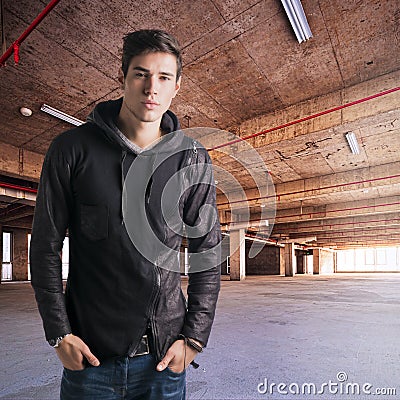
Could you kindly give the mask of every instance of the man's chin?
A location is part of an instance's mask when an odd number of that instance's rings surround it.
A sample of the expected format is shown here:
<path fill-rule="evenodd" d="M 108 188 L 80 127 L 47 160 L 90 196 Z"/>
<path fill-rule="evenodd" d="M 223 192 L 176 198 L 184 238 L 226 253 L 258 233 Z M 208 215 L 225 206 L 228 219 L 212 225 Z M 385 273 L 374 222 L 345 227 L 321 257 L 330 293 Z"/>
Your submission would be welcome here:
<path fill-rule="evenodd" d="M 157 113 L 157 115 L 153 114 L 154 115 L 144 115 L 139 118 L 141 122 L 146 123 L 154 123 L 161 120 L 163 114 L 161 114 Z"/>
<path fill-rule="evenodd" d="M 138 109 L 135 107 L 130 107 L 130 105 L 126 103 L 124 105 L 126 110 L 130 116 L 143 123 L 154 123 L 161 120 L 162 116 L 163 115 L 165 111 L 159 109 L 157 110 L 148 110 Z"/>
<path fill-rule="evenodd" d="M 147 123 L 155 122 L 159 120 L 161 120 L 162 116 L 163 115 L 165 111 L 159 109 L 157 110 L 148 110 L 139 114 L 140 120 L 143 122 L 149 122 Z"/>

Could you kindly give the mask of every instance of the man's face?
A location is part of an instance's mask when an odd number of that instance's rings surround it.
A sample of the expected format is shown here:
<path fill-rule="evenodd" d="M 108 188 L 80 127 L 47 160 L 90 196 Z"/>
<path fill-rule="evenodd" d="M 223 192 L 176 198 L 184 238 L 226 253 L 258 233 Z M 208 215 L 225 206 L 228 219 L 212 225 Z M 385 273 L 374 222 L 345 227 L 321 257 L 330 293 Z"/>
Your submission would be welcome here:
<path fill-rule="evenodd" d="M 172 100 L 176 95 L 180 87 L 180 79 L 176 81 L 177 67 L 176 57 L 172 54 L 160 52 L 137 55 L 131 59 L 126 77 L 123 77 L 122 71 L 120 71 L 119 80 L 123 83 L 124 97 L 124 105 L 131 117 L 141 122 L 154 122 L 161 119 L 163 114 L 167 111 L 170 106 Z"/>

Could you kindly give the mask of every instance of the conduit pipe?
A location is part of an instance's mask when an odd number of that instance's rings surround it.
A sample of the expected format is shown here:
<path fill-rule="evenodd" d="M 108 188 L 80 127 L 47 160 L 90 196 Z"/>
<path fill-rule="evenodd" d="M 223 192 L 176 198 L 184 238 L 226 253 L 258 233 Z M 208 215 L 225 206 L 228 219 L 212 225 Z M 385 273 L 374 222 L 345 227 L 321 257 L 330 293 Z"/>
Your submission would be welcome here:
<path fill-rule="evenodd" d="M 19 190 L 26 192 L 33 193 L 37 194 L 37 189 L 20 186 L 18 185 L 1 182 L 0 183 L 0 187 L 12 189 Z"/>
<path fill-rule="evenodd" d="M 388 245 L 390 245 L 393 241 L 393 245 L 397 245 L 397 243 L 396 243 L 398 239 L 397 237 L 379 237 L 379 238 L 372 236 L 368 236 L 370 237 L 361 237 L 349 238 L 354 240 L 346 240 L 347 238 L 341 238 L 345 240 L 328 240 L 324 239 L 325 240 L 318 241 L 318 244 L 323 245 L 332 245 L 354 243 L 354 242 L 362 244 L 366 241 L 371 242 L 382 242 Z M 364 246 L 368 247 L 372 246 L 366 245 Z"/>
<path fill-rule="evenodd" d="M 19 61 L 19 48 L 21 44 L 27 37 L 40 23 L 50 12 L 57 4 L 61 0 L 51 0 L 49 4 L 45 8 L 35 19 L 22 34 L 6 51 L 0 58 L 0 67 L 4 66 L 7 59 L 14 53 L 14 60 L 17 65 Z"/>
<path fill-rule="evenodd" d="M 341 231 L 337 230 L 333 231 L 320 231 L 323 233 L 318 234 L 319 231 L 312 231 L 312 235 L 316 236 L 329 238 L 329 237 L 333 236 L 337 237 L 341 237 L 351 233 L 358 233 L 359 235 L 358 236 L 366 234 L 370 234 L 372 229 L 375 232 L 379 231 L 396 230 L 400 235 L 400 231 L 399 227 L 372 227 L 368 229 L 364 228 L 356 229 L 352 229 Z M 304 237 L 305 234 L 309 234 L 311 235 L 311 232 L 305 232 L 301 231 L 303 232 L 296 232 L 296 234 L 300 234 L 299 239 Z M 298 239 L 295 237 L 290 237 L 290 239 Z M 319 236 L 321 235 L 327 235 L 325 236 Z M 275 231 L 274 234 L 276 235 Z"/>
<path fill-rule="evenodd" d="M 349 107 L 392 93 L 400 90 L 400 87 L 396 87 L 391 89 L 360 99 L 347 103 L 343 105 L 337 106 L 309 116 L 305 117 L 283 124 L 276 127 L 270 128 L 257 133 L 233 140 L 223 144 L 215 146 L 206 150 L 211 151 L 224 147 L 259 136 L 265 134 L 281 129 L 309 120 Z"/>
<path fill-rule="evenodd" d="M 374 205 L 364 206 L 349 208 L 335 210 L 331 210 L 315 212 L 305 213 L 306 214 L 291 215 L 276 217 L 275 216 L 275 220 L 279 219 L 295 217 L 302 217 L 307 216 L 307 215 L 311 217 L 313 215 L 324 214 L 340 212 L 345 211 L 351 211 L 363 209 L 382 207 L 386 207 L 396 205 L 400 205 L 400 202 L 395 202 L 393 203 L 387 203 Z"/>
<path fill-rule="evenodd" d="M 348 243 L 348 240 L 342 241 L 345 239 L 352 239 L 356 240 L 359 239 L 364 241 L 366 239 L 373 241 L 380 241 L 397 240 L 397 237 L 393 237 L 393 235 L 387 234 L 389 235 L 381 234 L 378 239 L 376 236 L 359 236 L 353 237 L 355 236 L 341 237 L 337 239 L 343 239 L 341 240 L 336 240 L 336 238 L 331 238 L 334 240 L 326 240 L 330 238 L 322 238 L 325 240 L 319 240 L 318 238 L 318 243 Z"/>
<path fill-rule="evenodd" d="M 395 175 L 391 176 L 383 177 L 360 181 L 352 182 L 343 184 L 333 185 L 323 187 L 316 189 L 309 189 L 300 191 L 284 193 L 277 196 L 275 196 L 279 198 L 283 196 L 291 195 L 309 192 L 340 187 L 364 183 L 368 183 L 376 181 L 394 178 L 400 177 L 400 175 Z M 5 183 L 0 182 L 0 187 L 11 188 L 19 190 L 33 193 L 37 193 L 37 189 L 34 189 L 16 185 Z M 253 198 L 246 200 L 241 200 L 224 203 L 219 204 L 221 205 L 230 204 L 256 200 L 261 199 L 275 197 L 273 196 L 263 196 L 265 197 Z"/>
<path fill-rule="evenodd" d="M 301 191 L 284 193 L 276 196 L 279 202 L 281 196 L 285 196 L 303 193 L 312 192 L 321 190 L 330 189 L 349 186 L 351 185 L 355 185 L 359 184 L 368 183 L 384 180 L 389 179 L 399 178 L 400 174 L 396 175 L 394 175 L 383 177 L 368 179 L 369 180 L 358 181 L 347 183 L 327 186 L 315 189 L 316 188 L 310 189 L 306 189 Z M 264 198 L 266 197 L 260 197 L 260 199 Z"/>
<path fill-rule="evenodd" d="M 392 203 L 375 205 L 359 207 L 345 209 L 316 212 L 303 214 L 283 216 L 274 218 L 277 219 L 293 217 L 299 217 L 307 215 L 322 214 L 344 211 L 349 211 L 359 209 L 363 209 L 377 207 L 382 207 L 387 206 L 396 205 L 400 204 L 400 202 L 395 202 L 397 203 Z M 0 182 L 0 187 L 9 188 L 23 191 L 31 193 L 37 193 L 37 189 L 25 187 L 18 185 Z M 378 220 L 374 221 L 358 222 L 358 224 L 362 223 L 377 222 L 386 222 L 395 221 L 400 219 L 393 219 L 389 220 L 383 220 L 385 221 Z M 340 224 L 329 224 L 329 226 L 340 225 L 347 225 L 353 223 L 344 223 Z M 255 222 L 259 220 L 257 219 L 253 220 L 249 220 L 249 222 Z M 228 202 L 223 204 L 229 204 Z"/>
<path fill-rule="evenodd" d="M 394 175 L 384 177 L 374 178 L 366 180 L 352 182 L 334 185 L 324 186 L 324 187 L 308 189 L 292 192 L 283 193 L 278 195 L 273 195 L 258 197 L 247 199 L 237 200 L 229 202 L 221 203 L 220 205 L 239 203 L 245 202 L 256 201 L 261 199 L 274 198 L 276 197 L 279 201 L 282 196 L 286 196 L 310 192 L 314 192 L 329 189 L 342 187 L 359 184 L 368 183 L 389 179 L 398 178 L 400 177 L 400 174 Z"/>
<path fill-rule="evenodd" d="M 280 216 L 275 217 L 275 220 L 286 218 L 312 216 L 312 215 L 323 214 L 333 213 L 345 211 L 352 211 L 360 209 L 366 209 L 371 208 L 384 207 L 396 205 L 400 205 L 400 202 L 396 202 L 394 203 L 390 203 L 373 205 L 358 207 L 342 209 L 334 210 L 321 211 L 317 212 L 313 212 L 302 214 L 298 214 L 283 216 L 278 217 Z M 254 222 L 259 222 L 259 219 L 252 219 L 248 221 L 249 223 Z M 230 223 L 226 222 L 225 223 L 221 223 L 221 225 L 227 225 Z M 332 226 L 334 224 L 328 224 L 328 226 Z M 300 222 L 304 222 L 304 220 L 300 220 Z M 389 221 L 393 221 L 395 220 L 391 220 Z"/>
<path fill-rule="evenodd" d="M 325 224 L 324 226 L 318 225 L 311 225 L 303 227 L 303 229 L 318 228 L 331 227 L 335 226 L 352 225 L 356 224 L 357 225 L 364 224 L 377 223 L 381 222 L 382 223 L 389 222 L 400 221 L 400 218 L 397 218 L 388 220 L 387 219 L 381 220 L 373 220 L 361 221 L 357 221 L 357 223 L 353 222 L 343 223 L 335 223 Z M 257 221 L 259 220 L 254 220 L 252 221 L 248 221 L 251 222 Z M 289 231 L 292 228 L 288 228 Z"/>

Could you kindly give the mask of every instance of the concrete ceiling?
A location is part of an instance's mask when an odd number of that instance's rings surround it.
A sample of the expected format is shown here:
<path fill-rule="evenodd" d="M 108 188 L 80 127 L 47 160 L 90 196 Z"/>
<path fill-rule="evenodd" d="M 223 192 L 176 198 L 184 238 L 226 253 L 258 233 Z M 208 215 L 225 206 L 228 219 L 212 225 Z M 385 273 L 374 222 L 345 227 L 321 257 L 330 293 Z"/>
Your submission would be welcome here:
<path fill-rule="evenodd" d="M 400 3 L 396 0 L 302 0 L 314 37 L 306 43 L 298 44 L 279 0 L 225 0 L 129 2 L 117 0 L 62 0 L 21 46 L 19 66 L 10 59 L 0 71 L 0 172 L 3 182 L 37 182 L 43 157 L 52 139 L 70 126 L 39 111 L 40 105 L 46 103 L 83 120 L 97 102 L 120 97 L 121 93 L 117 79 L 122 35 L 130 31 L 142 28 L 162 28 L 176 35 L 182 46 L 184 63 L 183 86 L 172 107 L 180 118 L 183 126 L 216 128 L 213 132 L 199 132 L 204 145 L 209 148 L 225 143 L 235 136 L 244 138 L 266 130 L 271 131 L 246 139 L 247 148 L 240 143 L 209 152 L 216 167 L 226 173 L 217 173 L 219 211 L 224 228 L 233 219 L 240 222 L 249 206 L 251 221 L 262 217 L 261 203 L 277 210 L 271 238 L 275 240 L 293 240 L 315 236 L 318 240 L 308 244 L 339 248 L 363 245 L 399 245 L 400 238 L 400 92 L 396 91 L 336 111 L 332 109 L 400 86 Z M 7 46 L 13 43 L 48 3 L 40 0 L 4 1 L 4 30 Z M 32 195 L 2 187 L 1 192 L 2 207 L 0 222 L 7 226 L 30 226 L 33 200 Z M 265 176 L 266 171 L 277 196 L 273 202 L 260 197 L 255 176 Z M 347 131 L 355 132 L 361 149 L 360 155 L 352 155 L 345 139 Z M 228 175 L 237 179 L 247 195 L 247 206 L 232 189 Z M 21 105 L 33 109 L 33 116 L 25 119 L 18 111 Z M 310 120 L 296 123 L 281 129 L 274 128 L 314 114 Z M 229 205 L 226 197 L 238 200 Z M 333 111 L 320 116 L 314 115 L 327 110 Z M 253 158 L 252 148 L 261 156 Z"/>

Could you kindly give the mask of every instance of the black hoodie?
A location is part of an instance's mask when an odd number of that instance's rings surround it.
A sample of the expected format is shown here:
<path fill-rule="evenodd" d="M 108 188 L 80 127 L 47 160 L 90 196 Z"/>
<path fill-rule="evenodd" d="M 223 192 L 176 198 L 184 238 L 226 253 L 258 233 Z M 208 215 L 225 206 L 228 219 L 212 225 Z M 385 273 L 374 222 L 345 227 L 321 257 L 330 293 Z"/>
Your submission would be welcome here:
<path fill-rule="evenodd" d="M 156 357 L 160 360 L 179 334 L 199 340 L 203 345 L 207 344 L 214 316 L 220 281 L 220 230 L 218 218 L 210 219 L 199 211 L 202 206 L 210 206 L 216 212 L 215 187 L 208 153 L 198 142 L 184 135 L 174 114 L 168 110 L 162 117 L 161 127 L 165 135 L 151 146 L 141 149 L 128 140 L 116 127 L 115 122 L 122 103 L 121 99 L 98 104 L 85 124 L 62 134 L 53 141 L 45 157 L 36 203 L 31 242 L 30 259 L 32 281 L 47 340 L 55 338 L 71 332 L 81 338 L 99 359 L 124 355 L 134 351 L 149 323 L 153 332 Z M 196 230 L 188 241 L 191 255 L 187 304 L 180 288 L 180 271 L 178 255 L 184 231 Z M 60 252 L 67 229 L 70 242 L 70 264 L 65 296 L 62 285 Z M 163 191 L 174 176 L 178 176 L 173 189 L 182 184 L 185 188 L 175 201 L 171 189 L 163 201 Z"/>

